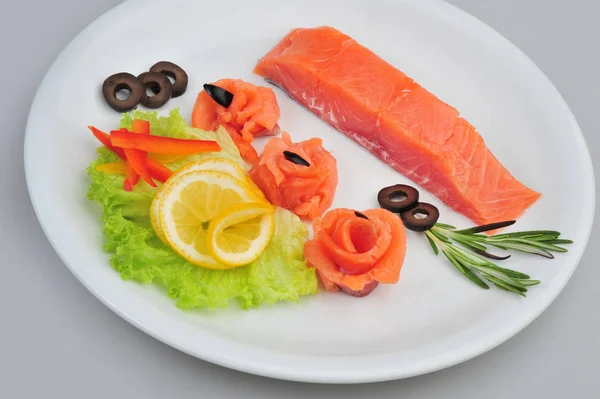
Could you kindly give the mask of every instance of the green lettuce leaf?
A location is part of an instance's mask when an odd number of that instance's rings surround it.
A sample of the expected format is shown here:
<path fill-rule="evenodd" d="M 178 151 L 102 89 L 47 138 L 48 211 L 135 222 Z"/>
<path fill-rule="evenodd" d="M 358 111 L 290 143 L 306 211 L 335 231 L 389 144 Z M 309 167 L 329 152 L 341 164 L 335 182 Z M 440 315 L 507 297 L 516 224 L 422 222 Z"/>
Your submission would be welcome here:
<path fill-rule="evenodd" d="M 281 300 L 299 301 L 299 295 L 317 292 L 317 283 L 314 269 L 307 267 L 304 257 L 304 245 L 308 238 L 308 230 L 305 225 L 296 215 L 282 208 L 276 208 L 275 215 L 275 227 L 273 237 L 270 243 L 260 257 L 249 266 L 249 282 L 255 303 L 271 303 Z"/>
<path fill-rule="evenodd" d="M 246 266 L 227 270 L 209 270 L 200 268 L 189 263 L 173 251 L 158 238 L 150 224 L 149 208 L 156 191 L 141 180 L 132 192 L 123 191 L 124 176 L 110 175 L 95 170 L 97 165 L 117 161 L 117 157 L 105 147 L 99 147 L 98 158 L 87 168 L 91 182 L 87 198 L 100 204 L 103 210 L 102 217 L 103 229 L 106 239 L 105 250 L 112 254 L 110 264 L 125 279 L 147 284 L 152 283 L 162 286 L 180 309 L 226 307 L 233 300 L 245 309 L 284 300 L 298 302 L 302 295 L 317 294 L 317 281 L 314 269 L 307 267 L 303 254 L 304 244 L 308 238 L 308 230 L 297 216 L 286 210 L 279 208 L 275 211 L 275 232 L 269 244 L 261 256 L 254 262 Z M 220 153 L 194 155 L 166 166 L 175 169 L 185 163 L 209 156 L 229 158 L 246 167 L 229 135 L 224 129 L 216 133 L 203 131 L 189 127 L 176 109 L 166 117 L 159 117 L 157 113 L 136 111 L 123 117 L 121 127 L 130 127 L 133 117 L 150 121 L 152 134 L 185 138 L 193 137 L 218 140 L 223 149 Z"/>

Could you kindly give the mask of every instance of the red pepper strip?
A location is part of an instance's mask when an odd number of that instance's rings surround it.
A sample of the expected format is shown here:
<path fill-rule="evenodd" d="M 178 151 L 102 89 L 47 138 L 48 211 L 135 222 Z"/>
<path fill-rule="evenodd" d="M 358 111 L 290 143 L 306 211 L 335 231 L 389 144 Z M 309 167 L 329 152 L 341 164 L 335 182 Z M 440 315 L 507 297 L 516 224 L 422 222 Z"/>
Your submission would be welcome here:
<path fill-rule="evenodd" d="M 147 156 L 146 160 L 147 166 L 153 178 L 163 183 L 172 175 L 172 171 L 161 163 Z"/>
<path fill-rule="evenodd" d="M 124 190 L 127 191 L 132 191 L 135 186 L 139 182 L 140 176 L 131 166 L 127 161 L 127 158 L 126 160 L 126 164 L 127 168 L 126 177 L 124 183 Z M 121 131 L 128 132 L 128 128 L 120 128 L 119 130 Z M 125 155 L 127 156 L 126 152 Z"/>
<path fill-rule="evenodd" d="M 149 135 L 141 135 L 133 133 L 118 131 L 111 131 L 111 144 L 116 147 L 123 148 L 131 148 L 149 152 L 166 154 L 190 154 L 202 152 L 217 152 L 221 150 L 220 146 L 216 141 L 181 139 Z"/>
<path fill-rule="evenodd" d="M 131 165 L 128 162 L 127 167 L 127 169 L 126 178 L 124 182 L 124 190 L 127 191 L 132 191 L 134 186 L 138 183 L 140 176 L 137 172 L 135 172 Z"/>
<path fill-rule="evenodd" d="M 125 153 L 127 157 L 127 161 L 133 170 L 138 174 L 152 187 L 157 187 L 152 178 L 146 161 L 147 157 L 147 153 L 144 151 L 133 149 L 124 149 Z"/>
<path fill-rule="evenodd" d="M 111 143 L 111 137 L 107 134 L 92 126 L 87 126 L 92 132 L 95 137 L 106 147 L 113 152 L 123 160 L 126 161 L 126 157 L 124 152 L 122 148 L 114 147 Z"/>
<path fill-rule="evenodd" d="M 131 131 L 135 133 L 149 135 L 150 133 L 150 123 L 147 121 L 138 119 L 134 119 L 132 123 L 131 130 Z"/>
<path fill-rule="evenodd" d="M 146 161 L 147 157 L 147 152 L 138 149 L 126 148 L 124 151 L 131 168 L 138 174 L 152 187 L 157 187 L 152 178 Z M 149 127 L 149 122 L 135 119 L 133 122 L 131 130 L 134 134 L 149 135 L 150 132 Z"/>
<path fill-rule="evenodd" d="M 134 186 L 137 184 L 140 178 L 140 175 L 136 172 L 134 170 L 128 162 L 127 164 L 127 172 L 126 177 L 124 183 L 124 190 L 127 191 L 132 191 Z"/>

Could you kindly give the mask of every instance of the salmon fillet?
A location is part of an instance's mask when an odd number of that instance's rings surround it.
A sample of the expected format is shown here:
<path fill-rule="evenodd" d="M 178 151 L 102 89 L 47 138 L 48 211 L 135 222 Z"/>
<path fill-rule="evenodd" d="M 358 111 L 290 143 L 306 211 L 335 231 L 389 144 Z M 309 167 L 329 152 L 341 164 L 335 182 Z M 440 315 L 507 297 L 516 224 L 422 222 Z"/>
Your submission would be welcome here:
<path fill-rule="evenodd" d="M 515 178 L 488 149 L 482 137 L 470 123 L 459 115 L 458 111 L 435 96 L 402 72 L 345 34 L 331 27 L 322 27 L 292 30 L 256 64 L 255 72 L 276 84 L 319 117 L 404 175 L 433 194 L 446 204 L 478 224 L 517 219 L 540 197 L 539 193 L 527 187 Z"/>

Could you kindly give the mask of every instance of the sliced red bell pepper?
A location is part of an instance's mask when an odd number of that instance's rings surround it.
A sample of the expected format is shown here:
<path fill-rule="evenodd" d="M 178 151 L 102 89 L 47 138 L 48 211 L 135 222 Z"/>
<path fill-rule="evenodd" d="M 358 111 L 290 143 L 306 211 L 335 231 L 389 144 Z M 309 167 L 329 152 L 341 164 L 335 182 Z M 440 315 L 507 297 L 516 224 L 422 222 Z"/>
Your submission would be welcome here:
<path fill-rule="evenodd" d="M 124 149 L 125 153 L 127 157 L 127 161 L 133 170 L 138 174 L 152 187 L 157 187 L 152 178 L 146 161 L 147 159 L 147 154 L 146 152 L 134 149 Z"/>
<path fill-rule="evenodd" d="M 135 172 L 131 165 L 128 162 L 127 167 L 127 172 L 126 177 L 124 183 L 124 190 L 127 191 L 132 191 L 134 186 L 139 182 L 140 176 L 137 172 Z"/>
<path fill-rule="evenodd" d="M 172 175 L 172 171 L 161 163 L 147 156 L 146 161 L 149 170 L 153 178 L 163 183 L 165 183 L 170 176 Z"/>
<path fill-rule="evenodd" d="M 149 121 L 137 119 L 134 119 L 132 123 L 131 130 L 131 132 L 148 135 L 150 134 L 150 125 Z"/>
<path fill-rule="evenodd" d="M 111 143 L 111 137 L 107 134 L 92 126 L 87 126 L 92 132 L 95 137 L 106 147 L 113 152 L 122 159 L 126 161 L 126 157 L 123 148 L 114 147 Z"/>
<path fill-rule="evenodd" d="M 215 141 L 171 138 L 167 137 L 148 135 L 141 135 L 129 132 L 115 131 L 111 131 L 111 144 L 115 147 L 126 149 L 136 149 L 149 152 L 167 154 L 190 154 L 204 152 L 217 152 L 221 150 L 219 144 Z"/>
<path fill-rule="evenodd" d="M 152 178 L 147 163 L 147 152 L 141 150 L 130 148 L 126 148 L 124 151 L 128 162 L 132 169 L 138 174 L 152 187 L 157 187 Z M 142 135 L 149 135 L 150 131 L 149 122 L 136 119 L 132 122 L 132 127 L 131 129 L 132 133 Z"/>

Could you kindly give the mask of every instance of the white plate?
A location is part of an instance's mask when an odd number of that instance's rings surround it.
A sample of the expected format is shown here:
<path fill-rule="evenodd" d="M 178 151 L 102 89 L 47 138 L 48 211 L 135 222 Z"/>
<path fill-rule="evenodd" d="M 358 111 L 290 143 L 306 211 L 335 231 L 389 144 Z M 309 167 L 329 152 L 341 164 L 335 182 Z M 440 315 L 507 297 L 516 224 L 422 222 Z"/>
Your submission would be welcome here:
<path fill-rule="evenodd" d="M 333 383 L 378 381 L 407 377 L 451 366 L 495 347 L 525 327 L 549 305 L 568 281 L 584 250 L 592 224 L 595 201 L 593 171 L 584 139 L 569 109 L 547 78 L 515 47 L 485 25 L 442 1 L 430 0 L 366 2 L 360 1 L 233 1 L 158 0 L 125 2 L 90 25 L 61 53 L 40 86 L 29 116 L 25 146 L 25 168 L 32 202 L 46 235 L 67 266 L 94 295 L 126 320 L 165 343 L 207 361 L 243 371 L 283 379 Z M 186 68 L 191 78 L 187 94 L 169 102 L 165 110 L 178 105 L 188 118 L 195 96 L 205 82 L 224 77 L 240 77 L 260 84 L 261 80 L 251 73 L 256 61 L 292 27 L 326 25 L 338 27 L 397 66 L 441 98 L 458 108 L 479 130 L 496 156 L 522 181 L 544 195 L 518 222 L 519 229 L 552 228 L 575 240 L 568 253 L 554 260 L 518 255 L 505 263 L 542 280 L 542 285 L 532 289 L 526 300 L 498 290 L 481 291 L 440 258 L 435 258 L 421 235 L 409 234 L 409 249 L 399 285 L 381 287 L 363 299 L 324 293 L 303 300 L 301 304 L 285 303 L 244 312 L 234 307 L 216 312 L 182 312 L 157 288 L 124 281 L 110 267 L 104 252 L 99 210 L 84 197 L 89 183 L 84 169 L 93 159 L 98 144 L 86 128 L 90 124 L 109 127 L 117 124 L 120 116 L 105 105 L 99 92 L 103 78 L 117 71 L 140 73 L 159 60 L 171 60 Z M 276 90 L 282 109 L 281 125 L 297 140 L 319 135 L 338 158 L 340 182 L 334 205 L 363 209 L 374 206 L 374 196 L 383 185 L 408 181 Z M 444 222 L 465 225 L 469 222 L 423 191 L 423 199 L 440 206 Z"/>

